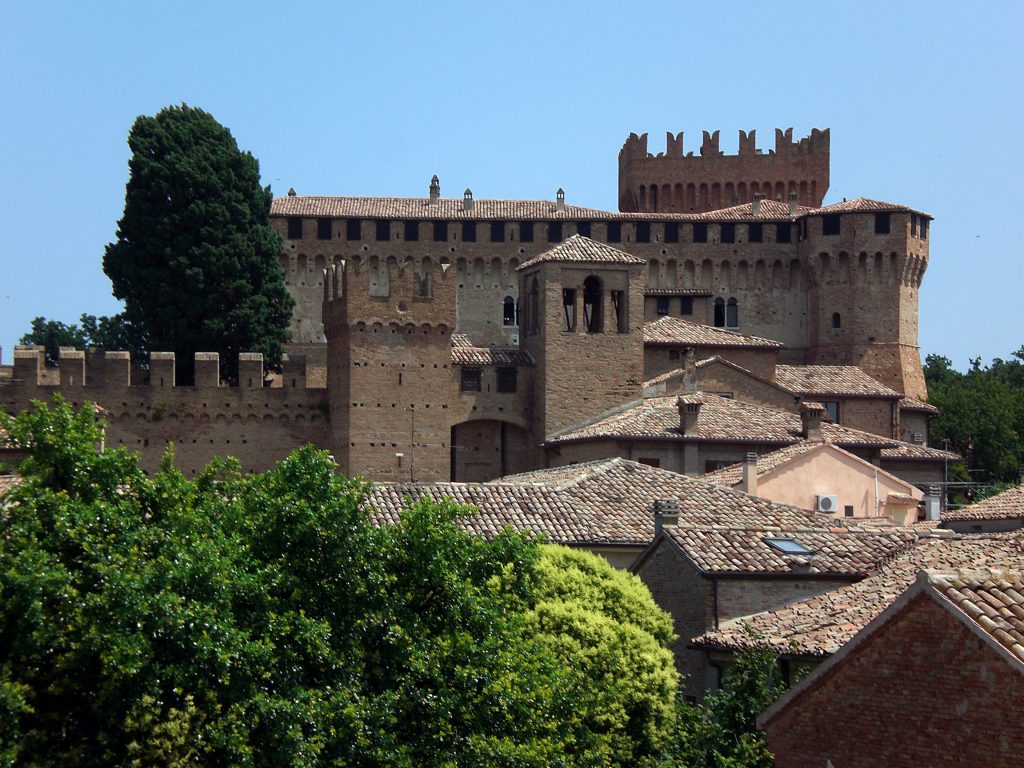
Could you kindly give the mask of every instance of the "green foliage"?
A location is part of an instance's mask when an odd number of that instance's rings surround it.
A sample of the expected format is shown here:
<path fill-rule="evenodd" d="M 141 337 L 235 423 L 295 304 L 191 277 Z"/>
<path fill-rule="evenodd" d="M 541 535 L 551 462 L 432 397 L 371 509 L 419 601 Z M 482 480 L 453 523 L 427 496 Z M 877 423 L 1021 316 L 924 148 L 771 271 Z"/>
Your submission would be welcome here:
<path fill-rule="evenodd" d="M 111 350 L 129 350 L 135 353 L 137 363 L 145 361 L 141 354 L 138 331 L 126 321 L 124 314 L 98 317 L 88 314 L 82 314 L 79 321 L 80 325 L 69 324 L 40 317 L 33 318 L 29 332 L 23 335 L 19 343 L 40 346 L 45 348 L 46 365 L 54 366 L 58 364 L 60 346 L 80 348 L 95 347 Z"/>
<path fill-rule="evenodd" d="M 729 669 L 722 688 L 719 692 L 708 695 L 700 705 L 692 705 L 679 700 L 676 730 L 665 766 L 693 768 L 772 768 L 774 762 L 764 735 L 755 729 L 756 716 L 773 703 L 784 690 L 775 655 L 764 648 L 741 652 Z"/>
<path fill-rule="evenodd" d="M 198 351 L 220 351 L 222 371 L 229 380 L 237 376 L 237 353 L 244 351 L 262 352 L 271 367 L 280 361 L 293 305 L 278 258 L 282 244 L 269 223 L 270 187 L 260 187 L 258 161 L 248 152 L 240 151 L 231 133 L 206 112 L 184 105 L 162 109 L 155 117 L 141 116 L 135 121 L 128 139 L 132 153 L 124 213 L 118 225 L 117 240 L 106 247 L 103 265 L 112 282 L 114 295 L 125 301 L 125 317 L 132 326 L 141 329 L 145 349 L 176 352 L 178 383 L 189 384 L 194 374 L 193 354 Z"/>
<path fill-rule="evenodd" d="M 612 568 L 604 558 L 586 552 L 548 545 L 542 547 L 536 603 L 529 614 L 530 634 L 574 674 L 575 712 L 604 765 L 634 765 L 659 753 L 662 745 L 670 736 L 674 722 L 673 697 L 679 681 L 668 645 L 674 638 L 671 618 L 655 604 L 648 590 L 636 576 Z"/>
<path fill-rule="evenodd" d="M 949 447 L 964 457 L 967 471 L 953 470 L 960 478 L 981 481 L 1014 481 L 1018 476 L 1019 468 L 1024 462 L 1024 346 L 1009 360 L 995 359 L 990 367 L 983 367 L 978 359 L 972 360 L 970 368 L 965 374 L 955 370 L 947 358 L 929 354 L 924 365 L 930 402 L 941 411 L 932 423 L 931 443 L 941 447 L 948 441 Z"/>
<path fill-rule="evenodd" d="M 0 511 L 0 765 L 39 766 L 588 766 L 631 765 L 655 753 L 672 726 L 671 691 L 676 680 L 665 647 L 671 627 L 637 582 L 591 557 L 545 547 L 508 531 L 489 542 L 466 534 L 456 524 L 463 511 L 445 502 L 423 501 L 404 511 L 397 525 L 373 526 L 363 510 L 363 485 L 337 476 L 326 454 L 306 447 L 262 475 L 242 475 L 232 461 L 217 462 L 192 481 L 174 469 L 171 452 L 152 478 L 141 471 L 134 456 L 121 451 L 97 452 L 102 430 L 89 408 L 77 411 L 59 398 L 2 422 L 15 442 L 32 450 L 20 469 L 24 480 L 7 494 Z"/>

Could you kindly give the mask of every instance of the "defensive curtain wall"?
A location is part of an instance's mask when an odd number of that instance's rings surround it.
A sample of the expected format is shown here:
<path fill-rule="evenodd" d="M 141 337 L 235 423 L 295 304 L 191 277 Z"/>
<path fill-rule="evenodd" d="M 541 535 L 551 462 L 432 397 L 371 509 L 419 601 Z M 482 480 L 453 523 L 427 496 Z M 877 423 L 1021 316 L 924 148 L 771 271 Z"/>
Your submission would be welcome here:
<path fill-rule="evenodd" d="M 0 389 L 0 403 L 9 414 L 27 408 L 33 399 L 47 400 L 57 392 L 77 407 L 90 400 L 101 407 L 107 424 L 106 445 L 111 448 L 121 447 L 140 452 L 142 467 L 148 471 L 157 470 L 167 444 L 174 442 L 177 466 L 188 475 L 198 473 L 213 457 L 231 455 L 237 457 L 245 470 L 260 471 L 269 468 L 296 447 L 307 443 L 329 449 L 327 390 L 306 387 L 305 359 L 285 359 L 277 387 L 265 387 L 262 355 L 250 353 L 240 355 L 239 386 L 226 386 L 220 381 L 219 360 L 217 353 L 196 353 L 195 386 L 175 386 L 173 353 L 152 353 L 147 383 L 134 379 L 130 353 L 61 349 L 59 370 L 44 369 L 42 349 L 21 347 L 15 349 L 13 379 Z"/>

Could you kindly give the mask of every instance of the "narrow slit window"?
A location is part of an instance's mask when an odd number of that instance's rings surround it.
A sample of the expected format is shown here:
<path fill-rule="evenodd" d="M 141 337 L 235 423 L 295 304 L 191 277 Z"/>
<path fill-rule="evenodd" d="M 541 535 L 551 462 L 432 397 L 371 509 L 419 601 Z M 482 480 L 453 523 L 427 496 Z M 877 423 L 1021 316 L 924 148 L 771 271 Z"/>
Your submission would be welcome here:
<path fill-rule="evenodd" d="M 618 333 L 628 333 L 628 319 L 625 292 L 620 290 L 610 291 L 610 295 L 616 320 L 616 329 Z"/>
<path fill-rule="evenodd" d="M 506 296 L 503 300 L 503 325 L 507 327 L 516 325 L 515 301 L 512 296 Z"/>
<path fill-rule="evenodd" d="M 729 298 L 726 304 L 726 310 L 725 327 L 731 329 L 735 329 L 739 327 L 738 316 L 738 301 L 734 298 Z"/>
<path fill-rule="evenodd" d="M 576 298 L 576 293 L 575 289 L 563 289 L 563 306 L 564 326 L 566 331 L 575 331 L 576 327 L 576 310 L 575 306 Z"/>
<path fill-rule="evenodd" d="M 601 280 L 593 275 L 586 278 L 584 282 L 584 316 L 585 326 L 588 333 L 599 333 L 602 329 L 602 287 Z"/>

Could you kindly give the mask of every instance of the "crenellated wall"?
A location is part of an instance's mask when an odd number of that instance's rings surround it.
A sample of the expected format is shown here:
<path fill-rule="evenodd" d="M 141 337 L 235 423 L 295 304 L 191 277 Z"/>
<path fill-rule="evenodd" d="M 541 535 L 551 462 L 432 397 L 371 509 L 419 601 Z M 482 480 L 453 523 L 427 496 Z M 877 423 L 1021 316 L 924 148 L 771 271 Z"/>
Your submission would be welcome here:
<path fill-rule="evenodd" d="M 196 386 L 175 386 L 173 353 L 152 353 L 147 383 L 133 383 L 133 367 L 129 352 L 61 349 L 59 368 L 45 369 L 42 348 L 16 347 L 14 355 L 13 377 L 0 385 L 0 405 L 10 413 L 26 408 L 32 399 L 50 399 L 56 392 L 78 407 L 88 400 L 102 407 L 107 424 L 106 445 L 111 448 L 122 447 L 140 453 L 142 467 L 148 471 L 157 469 L 167 444 L 174 442 L 177 467 L 187 474 L 197 474 L 214 456 L 235 455 L 246 471 L 261 471 L 270 467 L 297 446 L 307 443 L 329 449 L 327 390 L 307 387 L 305 359 L 287 358 L 275 387 L 264 386 L 263 356 L 252 352 L 240 355 L 240 386 L 225 386 L 220 383 L 218 354 L 196 353 Z"/>
<path fill-rule="evenodd" d="M 794 199 L 802 206 L 819 207 L 829 186 L 830 130 L 813 129 L 810 135 L 794 142 L 790 129 L 775 131 L 775 149 L 766 154 L 756 148 L 756 131 L 739 131 L 739 152 L 735 155 L 727 155 L 719 149 L 719 131 L 704 131 L 700 154 L 684 153 L 683 133 L 666 135 L 666 151 L 655 156 L 648 152 L 647 134 L 630 133 L 619 154 L 619 210 L 625 212 L 699 212 L 715 210 L 751 201 L 759 195 L 765 198 L 786 201 Z"/>

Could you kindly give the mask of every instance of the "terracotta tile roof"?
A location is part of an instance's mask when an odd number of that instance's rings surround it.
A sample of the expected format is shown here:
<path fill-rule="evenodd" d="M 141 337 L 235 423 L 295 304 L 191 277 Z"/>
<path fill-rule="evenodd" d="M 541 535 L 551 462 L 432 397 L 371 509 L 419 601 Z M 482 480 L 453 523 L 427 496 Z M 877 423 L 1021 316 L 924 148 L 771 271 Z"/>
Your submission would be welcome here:
<path fill-rule="evenodd" d="M 932 405 L 914 398 L 904 396 L 899 402 L 899 407 L 901 410 L 918 411 L 935 414 L 939 412 L 938 408 Z"/>
<path fill-rule="evenodd" d="M 712 221 L 723 220 L 756 222 L 761 221 L 783 222 L 791 221 L 798 217 L 815 212 L 815 209 L 802 206 L 797 207 L 796 215 L 791 214 L 788 202 L 783 202 L 765 198 L 761 200 L 757 217 L 753 215 L 752 205 L 750 202 L 693 215 L 697 218 Z"/>
<path fill-rule="evenodd" d="M 780 342 L 724 329 L 700 324 L 673 316 L 663 316 L 656 320 L 643 324 L 644 344 L 707 347 L 752 348 L 778 349 L 784 347 Z"/>
<path fill-rule="evenodd" d="M 874 200 L 862 197 L 852 199 L 810 210 L 811 215 L 854 212 L 912 212 L 931 218 L 929 214 L 915 211 L 907 206 Z"/>
<path fill-rule="evenodd" d="M 886 498 L 886 504 L 918 505 L 918 499 L 908 494 L 894 493 L 889 493 Z"/>
<path fill-rule="evenodd" d="M 821 440 L 801 440 L 801 441 L 768 453 L 758 455 L 756 467 L 757 475 L 762 475 L 773 469 L 786 463 L 792 459 L 808 452 L 823 444 Z M 739 462 L 713 472 L 705 474 L 701 479 L 725 486 L 734 486 L 742 481 L 743 473 L 743 463 Z"/>
<path fill-rule="evenodd" d="M 1024 483 L 995 495 L 982 500 L 976 503 L 953 510 L 947 510 L 943 515 L 943 519 L 947 521 L 992 520 L 1004 520 L 1024 518 Z"/>
<path fill-rule="evenodd" d="M 520 271 L 544 262 L 588 262 L 631 264 L 644 265 L 648 261 L 610 246 L 577 234 L 572 236 L 563 242 L 539 255 L 524 262 L 516 269 Z"/>
<path fill-rule="evenodd" d="M 1018 659 L 1024 661 L 1024 580 L 1020 571 L 1000 570 L 960 570 L 949 572 L 927 571 L 928 584 L 970 619 L 979 632 L 986 634 L 1009 651 Z"/>
<path fill-rule="evenodd" d="M 692 641 L 696 647 L 735 651 L 757 645 L 766 645 L 777 653 L 821 657 L 832 654 L 877 616 L 913 584 L 918 571 L 930 569 L 989 568 L 1024 569 L 1024 537 L 1021 533 L 957 535 L 942 531 L 932 532 L 918 531 L 918 542 L 910 549 L 864 580 L 773 611 L 764 612 L 726 622 L 717 630 L 706 633 Z"/>
<path fill-rule="evenodd" d="M 775 368 L 775 382 L 781 386 L 803 396 L 814 395 L 858 396 L 902 398 L 901 394 L 887 387 L 871 377 L 858 366 L 838 365 L 780 365 Z"/>
<path fill-rule="evenodd" d="M 457 503 L 474 505 L 478 512 L 463 522 L 465 529 L 490 538 L 507 526 L 545 536 L 558 543 L 582 545 L 597 544 L 647 545 L 654 536 L 652 509 L 655 499 L 678 499 L 680 506 L 679 524 L 671 528 L 676 541 L 700 567 L 719 572 L 790 572 L 803 566 L 778 554 L 762 540 L 765 536 L 790 533 L 811 544 L 817 553 L 806 572 L 864 573 L 907 546 L 910 540 L 903 531 L 831 529 L 821 515 L 757 498 L 682 475 L 617 458 L 520 474 L 481 484 L 416 484 L 372 483 L 366 503 L 375 522 L 394 522 L 407 498 L 448 497 Z"/>
<path fill-rule="evenodd" d="M 786 446 L 803 440 L 801 419 L 798 415 L 707 393 L 700 393 L 703 403 L 698 416 L 695 432 L 686 436 L 681 433 L 679 415 L 675 396 L 650 398 L 624 407 L 589 423 L 570 428 L 554 435 L 547 442 L 552 445 L 600 439 L 641 439 L 671 441 L 692 440 Z M 822 423 L 821 428 L 823 438 L 843 448 L 868 447 L 879 448 L 883 458 L 914 460 L 959 460 L 958 455 L 926 447 L 912 445 L 840 425 Z"/>
<path fill-rule="evenodd" d="M 472 208 L 466 210 L 463 198 L 441 198 L 432 206 L 427 198 L 307 196 L 284 196 L 273 199 L 270 216 L 337 217 L 374 219 L 461 220 L 532 220 L 543 219 L 560 220 L 621 218 L 619 214 L 583 207 L 567 205 L 559 212 L 554 201 L 474 199 Z"/>
<path fill-rule="evenodd" d="M 512 347 L 481 347 L 473 345 L 468 336 L 463 333 L 452 333 L 451 338 L 451 359 L 453 364 L 459 365 L 480 366 L 487 365 L 532 367 L 534 362 L 531 356 L 527 351 Z"/>

